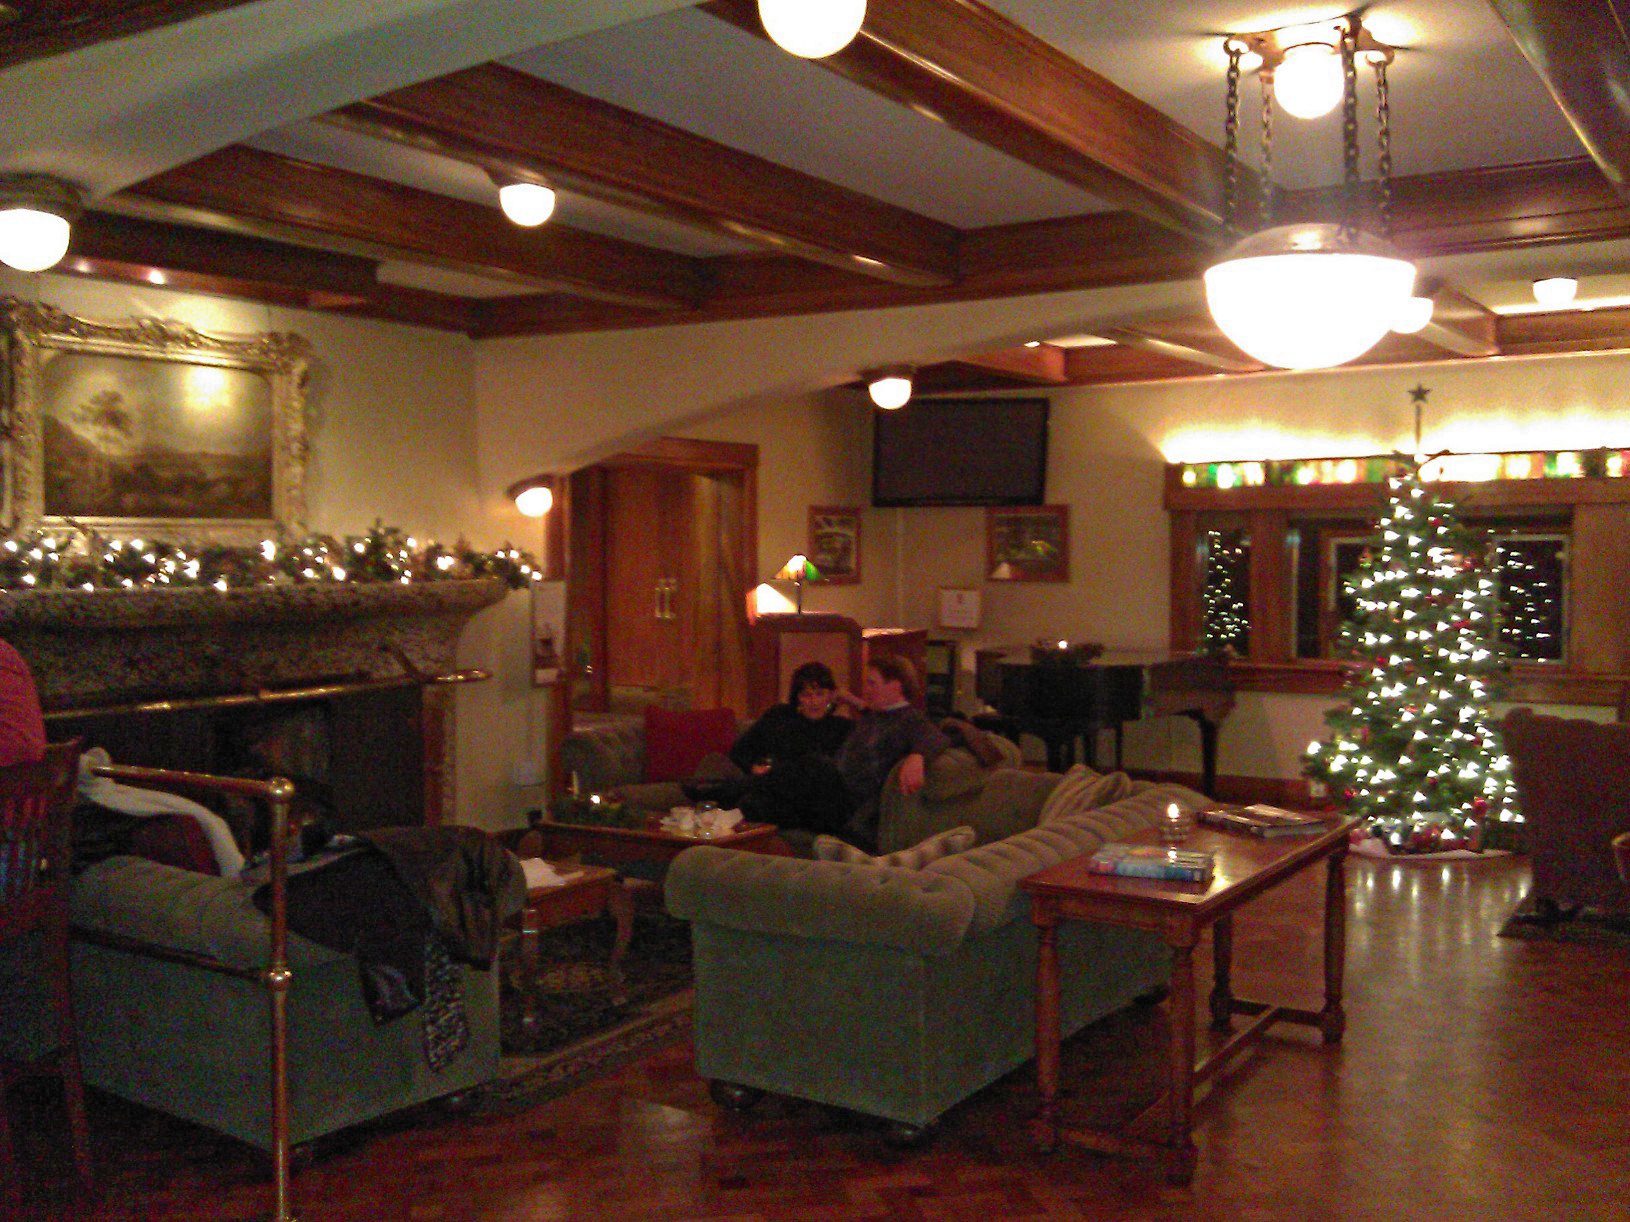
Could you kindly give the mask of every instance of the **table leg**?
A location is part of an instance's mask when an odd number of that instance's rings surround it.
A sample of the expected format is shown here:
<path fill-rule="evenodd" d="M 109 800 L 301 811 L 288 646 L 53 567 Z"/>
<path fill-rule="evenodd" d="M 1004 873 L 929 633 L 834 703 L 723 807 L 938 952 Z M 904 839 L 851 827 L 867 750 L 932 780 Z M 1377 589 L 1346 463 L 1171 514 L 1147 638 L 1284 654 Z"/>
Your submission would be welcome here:
<path fill-rule="evenodd" d="M 615 924 L 615 937 L 609 962 L 612 978 L 619 993 L 623 991 L 625 983 L 622 967 L 622 962 L 631 939 L 634 913 L 634 892 L 620 879 L 615 879 L 612 884 L 607 903 L 607 910 Z"/>
<path fill-rule="evenodd" d="M 1325 904 L 1324 955 L 1325 1003 L 1319 1020 L 1324 1043 L 1333 1045 L 1341 1041 L 1346 1023 L 1343 1005 L 1343 979 L 1345 955 L 1345 891 L 1344 864 L 1346 849 L 1342 846 L 1328 859 Z"/>
<path fill-rule="evenodd" d="M 529 1034 L 535 1033 L 540 1021 L 539 987 L 541 967 L 541 923 L 538 910 L 529 904 L 522 912 L 520 939 L 521 978 L 518 984 L 524 998 L 521 1028 Z"/>
<path fill-rule="evenodd" d="M 1229 913 L 1218 917 L 1213 926 L 1213 952 L 1214 982 L 1209 1001 L 1212 1029 L 1224 1033 L 1231 1028 L 1232 1007 L 1231 972 L 1233 933 L 1233 914 Z"/>
<path fill-rule="evenodd" d="M 1173 1185 L 1186 1187 L 1192 1180 L 1198 1153 L 1191 1137 L 1196 1042 L 1195 1021 L 1196 994 L 1193 965 L 1193 943 L 1172 944 L 1172 979 L 1169 1017 L 1170 1041 L 1168 1076 L 1168 1123 L 1167 1180 Z"/>
<path fill-rule="evenodd" d="M 1035 1010 L 1036 1028 L 1036 1072 L 1040 1103 L 1032 1128 L 1033 1141 L 1042 1153 L 1050 1153 L 1056 1148 L 1058 1137 L 1057 1106 L 1060 1065 L 1060 989 L 1057 944 L 1057 919 L 1052 913 L 1044 910 L 1043 901 L 1037 897 L 1033 917 L 1038 929 L 1038 945 Z"/>

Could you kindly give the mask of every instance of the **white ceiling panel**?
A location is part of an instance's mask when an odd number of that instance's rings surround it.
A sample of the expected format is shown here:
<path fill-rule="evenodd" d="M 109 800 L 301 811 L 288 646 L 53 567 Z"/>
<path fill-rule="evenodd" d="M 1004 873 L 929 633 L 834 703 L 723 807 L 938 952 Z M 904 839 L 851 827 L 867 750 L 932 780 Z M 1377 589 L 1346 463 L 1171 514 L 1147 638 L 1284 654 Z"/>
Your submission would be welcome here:
<path fill-rule="evenodd" d="M 962 228 L 1038 220 L 1102 210 L 1106 206 L 1091 196 L 918 114 L 706 14 L 692 10 L 679 10 L 514 56 L 505 63 L 568 88 L 663 121 L 690 132 Z"/>

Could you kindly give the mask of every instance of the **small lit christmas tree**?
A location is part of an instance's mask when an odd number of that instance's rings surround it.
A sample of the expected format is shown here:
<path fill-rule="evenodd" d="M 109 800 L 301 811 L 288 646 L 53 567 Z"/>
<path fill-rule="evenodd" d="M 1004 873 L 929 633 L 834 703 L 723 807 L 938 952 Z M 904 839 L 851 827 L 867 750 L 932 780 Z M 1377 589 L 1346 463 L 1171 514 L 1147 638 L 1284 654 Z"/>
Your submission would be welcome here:
<path fill-rule="evenodd" d="M 1498 626 L 1497 580 L 1483 568 L 1483 545 L 1423 483 L 1413 464 L 1389 481 L 1389 503 L 1377 527 L 1378 540 L 1347 584 L 1358 614 L 1342 626 L 1342 652 L 1353 660 L 1341 707 L 1326 715 L 1334 738 L 1311 744 L 1304 761 L 1307 774 L 1328 784 L 1396 853 L 1482 847 L 1485 823 L 1513 819 L 1508 761 L 1489 722 L 1489 705 L 1506 664 Z"/>

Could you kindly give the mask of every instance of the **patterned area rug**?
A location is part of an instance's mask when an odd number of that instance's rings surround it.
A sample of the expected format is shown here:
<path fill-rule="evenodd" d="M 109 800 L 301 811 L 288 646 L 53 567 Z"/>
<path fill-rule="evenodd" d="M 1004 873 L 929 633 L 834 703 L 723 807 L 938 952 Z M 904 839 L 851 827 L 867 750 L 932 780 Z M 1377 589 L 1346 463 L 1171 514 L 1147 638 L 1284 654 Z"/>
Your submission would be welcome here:
<path fill-rule="evenodd" d="M 499 1076 L 488 1091 L 482 1107 L 506 1110 L 528 1106 L 565 1094 L 578 1085 L 688 1036 L 691 1028 L 691 949 L 689 925 L 657 911 L 637 913 L 632 938 L 623 962 L 623 987 L 619 989 L 608 964 L 613 932 L 608 921 L 588 921 L 544 933 L 540 949 L 544 980 L 536 1022 L 527 1023 L 523 998 L 506 984 L 500 1019 L 504 1053 Z"/>
<path fill-rule="evenodd" d="M 1539 911 L 1532 896 L 1524 898 L 1499 931 L 1500 936 L 1508 938 L 1609 946 L 1630 950 L 1630 917 L 1617 917 L 1585 912 L 1568 917 L 1549 919 Z"/>

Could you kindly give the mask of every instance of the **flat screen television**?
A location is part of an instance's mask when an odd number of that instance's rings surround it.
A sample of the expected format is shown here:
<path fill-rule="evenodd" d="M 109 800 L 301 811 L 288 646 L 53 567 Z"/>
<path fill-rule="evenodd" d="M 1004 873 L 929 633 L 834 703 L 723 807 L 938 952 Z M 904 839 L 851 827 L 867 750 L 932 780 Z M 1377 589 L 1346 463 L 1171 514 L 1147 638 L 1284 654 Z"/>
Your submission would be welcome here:
<path fill-rule="evenodd" d="M 902 409 L 874 413 L 873 505 L 882 507 L 1038 505 L 1045 502 L 1049 399 L 1034 398 L 916 398 Z"/>

